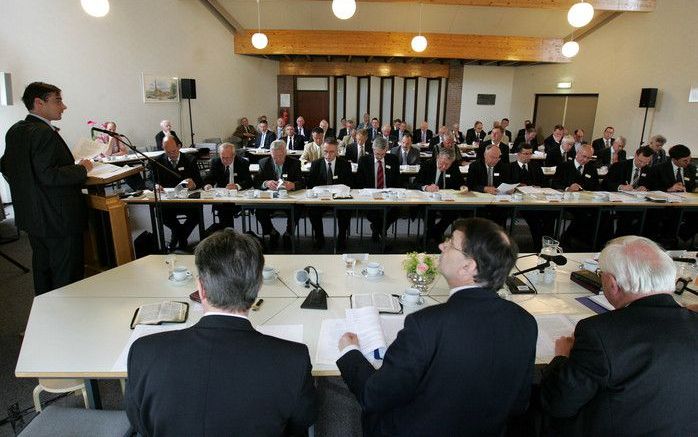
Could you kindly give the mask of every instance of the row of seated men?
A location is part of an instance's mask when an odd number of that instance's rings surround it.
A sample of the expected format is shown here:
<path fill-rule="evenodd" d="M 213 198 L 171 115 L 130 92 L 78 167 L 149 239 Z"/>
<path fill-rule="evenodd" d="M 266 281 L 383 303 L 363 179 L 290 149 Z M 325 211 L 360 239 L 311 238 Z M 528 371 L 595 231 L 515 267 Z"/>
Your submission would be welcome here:
<path fill-rule="evenodd" d="M 482 217 L 455 221 L 452 235 L 440 244 L 439 269 L 451 290 L 448 300 L 406 315 L 403 327 L 382 358 L 382 365 L 377 369 L 359 349 L 361 334 L 346 332 L 338 338 L 336 367 L 360 408 L 362 433 L 366 436 L 502 436 L 506 435 L 605 436 L 698 436 L 696 364 L 698 357 L 698 306 L 682 307 L 674 299 L 676 267 L 670 256 L 648 238 L 629 236 L 610 241 L 598 257 L 603 293 L 615 309 L 577 322 L 573 337 L 555 338 L 555 358 L 543 369 L 541 382 L 534 383 L 538 330 L 535 318 L 522 307 L 497 295 L 517 260 L 518 247 L 500 226 Z M 124 403 L 133 432 L 143 436 L 171 435 L 202 436 L 303 436 L 319 417 L 347 417 L 329 409 L 334 403 L 319 401 L 326 394 L 314 385 L 309 346 L 262 334 L 249 322 L 249 311 L 261 287 L 264 257 L 260 243 L 250 236 L 227 229 L 210 235 L 196 248 L 197 286 L 204 314 L 193 327 L 141 337 L 130 347 Z M 344 428 L 332 430 L 332 420 L 324 422 L 331 435 L 357 435 L 361 431 Z"/>
<path fill-rule="evenodd" d="M 497 188 L 502 182 L 536 186 L 545 185 L 541 166 L 531 159 L 534 152 L 528 144 L 521 144 L 516 161 L 509 163 L 496 144 L 485 145 L 482 157 L 469 165 L 467 179 L 462 176 L 451 137 L 434 149 L 434 157 L 423 164 L 415 178 L 401 175 L 399 167 L 408 154 L 410 133 L 406 133 L 402 145 L 388 150 L 387 141 L 380 137 L 375 139 L 370 149 L 347 148 L 347 157 L 338 156 L 338 144 L 334 138 L 325 138 L 321 148 L 321 156 L 313 156 L 307 178 L 302 175 L 300 161 L 288 155 L 286 144 L 281 140 L 272 141 L 270 156 L 261 160 L 259 172 L 253 178 L 246 160 L 237 154 L 234 145 L 227 143 L 220 146 L 220 156 L 212 161 L 210 172 L 205 183 L 192 157 L 183 156 L 172 137 L 167 137 L 164 143 L 166 153 L 159 158 L 161 163 L 177 172 L 178 177 L 158 171 L 159 183 L 165 187 L 174 186 L 186 179 L 190 189 L 211 187 L 228 187 L 242 190 L 252 187 L 265 190 L 278 190 L 281 182 L 288 191 L 324 185 L 342 184 L 355 188 L 410 188 L 428 191 L 443 189 L 464 190 L 497 194 Z M 690 162 L 690 150 L 682 145 L 675 145 L 670 152 L 671 159 L 651 169 L 647 167 L 654 152 L 647 146 L 638 149 L 633 159 L 614 162 L 602 186 L 595 166 L 588 163 L 593 155 L 592 146 L 586 144 L 573 157 L 568 155 L 558 163 L 552 182 L 553 188 L 568 191 L 596 191 L 603 188 L 612 191 L 656 190 L 667 191 L 695 191 L 696 169 Z M 163 215 L 164 224 L 172 230 L 171 248 L 187 249 L 187 237 L 198 224 L 198 211 L 168 206 Z M 522 215 L 529 225 L 536 249 L 543 235 L 551 233 L 557 214 L 543 211 L 524 211 Z M 595 224 L 595 211 L 591 208 L 573 209 L 574 218 L 566 234 L 573 236 L 584 235 Z M 444 210 L 429 217 L 427 238 L 438 241 L 459 212 Z M 379 241 L 384 231 L 398 218 L 398 208 L 388 208 L 385 224 L 382 213 L 370 212 L 366 215 L 370 222 L 374 241 Z M 322 248 L 325 240 L 322 220 L 323 208 L 310 208 L 309 217 L 313 226 L 316 248 Z M 260 210 L 255 213 L 265 235 L 269 235 L 272 246 L 278 245 L 280 233 L 273 227 L 268 209 Z M 338 211 L 338 245 L 340 249 L 345 247 L 350 218 L 350 211 Z M 222 226 L 230 225 L 236 210 L 234 206 L 217 206 L 216 210 Z M 505 223 L 509 213 L 505 207 L 485 208 L 484 214 L 501 224 Z M 636 214 L 627 213 L 632 220 L 621 220 L 620 235 L 637 229 Z M 688 212 L 680 236 L 685 240 L 697 232 Z M 296 224 L 289 218 L 283 234 L 284 245 L 289 245 Z M 676 229 L 678 217 L 665 217 L 661 221 L 665 229 Z M 358 173 L 353 174 L 349 160 L 357 153 Z M 181 224 L 177 218 L 177 214 L 186 214 L 187 220 Z M 300 209 L 293 217 L 300 217 Z"/>

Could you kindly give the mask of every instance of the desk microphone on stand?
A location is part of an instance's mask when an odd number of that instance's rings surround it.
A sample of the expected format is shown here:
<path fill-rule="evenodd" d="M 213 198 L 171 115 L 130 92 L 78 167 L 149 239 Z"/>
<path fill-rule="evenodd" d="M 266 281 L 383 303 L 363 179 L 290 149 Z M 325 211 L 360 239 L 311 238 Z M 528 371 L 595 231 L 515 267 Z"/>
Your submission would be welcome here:
<path fill-rule="evenodd" d="M 297 273 L 297 282 L 305 282 L 305 285 L 308 289 L 311 285 L 313 289 L 309 294 L 300 307 L 306 309 L 327 309 L 327 293 L 319 284 L 319 276 L 317 270 L 312 266 L 308 266 L 298 272 Z M 311 269 L 315 274 L 315 283 L 310 278 L 310 273 Z"/>
<path fill-rule="evenodd" d="M 536 292 L 518 278 L 516 276 L 522 275 L 537 270 L 543 273 L 546 268 L 550 267 L 551 263 L 555 263 L 557 265 L 565 265 L 567 262 L 567 258 L 562 255 L 554 255 L 540 254 L 539 257 L 545 260 L 545 262 L 524 270 L 519 271 L 507 277 L 505 283 L 509 290 L 513 294 L 533 294 Z"/>

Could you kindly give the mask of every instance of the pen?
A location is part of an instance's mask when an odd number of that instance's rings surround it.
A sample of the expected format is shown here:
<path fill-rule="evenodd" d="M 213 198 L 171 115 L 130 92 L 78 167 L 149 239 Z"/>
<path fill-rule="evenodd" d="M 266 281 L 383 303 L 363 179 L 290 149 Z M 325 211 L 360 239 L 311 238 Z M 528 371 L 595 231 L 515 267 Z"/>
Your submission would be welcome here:
<path fill-rule="evenodd" d="M 260 298 L 255 302 L 251 308 L 252 311 L 256 311 L 259 310 L 259 309 L 264 301 L 264 300 Z"/>

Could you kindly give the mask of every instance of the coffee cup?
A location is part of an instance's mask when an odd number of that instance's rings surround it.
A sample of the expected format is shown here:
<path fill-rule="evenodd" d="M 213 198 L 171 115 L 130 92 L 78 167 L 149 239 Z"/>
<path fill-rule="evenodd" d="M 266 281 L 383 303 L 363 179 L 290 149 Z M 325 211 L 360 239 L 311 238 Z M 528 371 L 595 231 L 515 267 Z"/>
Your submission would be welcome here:
<path fill-rule="evenodd" d="M 404 304 L 411 305 L 416 305 L 421 304 L 422 298 L 421 298 L 419 290 L 414 288 L 407 288 L 402 296 L 402 300 Z"/>
<path fill-rule="evenodd" d="M 269 267 L 265 266 L 263 269 L 262 275 L 264 280 L 271 280 L 276 278 L 277 272 L 273 267 Z"/>
<path fill-rule="evenodd" d="M 583 262 L 583 268 L 588 271 L 595 272 L 598 270 L 598 262 L 592 259 L 585 259 Z"/>
<path fill-rule="evenodd" d="M 278 197 L 281 198 L 288 198 L 288 191 L 286 190 L 279 190 L 278 193 Z"/>
<path fill-rule="evenodd" d="M 369 276 L 374 276 L 379 275 L 382 270 L 381 268 L 381 264 L 376 262 L 369 262 L 366 267 L 366 271 Z"/>
<path fill-rule="evenodd" d="M 192 273 L 188 270 L 186 266 L 176 266 L 173 271 L 172 274 L 172 278 L 176 281 L 183 281 L 189 279 L 192 275 Z"/>
<path fill-rule="evenodd" d="M 519 192 L 515 192 L 514 194 L 513 192 L 512 199 L 515 201 L 522 201 L 523 199 L 523 194 Z"/>
<path fill-rule="evenodd" d="M 250 189 L 245 192 L 245 197 L 249 199 L 254 198 L 255 196 L 255 190 Z"/>

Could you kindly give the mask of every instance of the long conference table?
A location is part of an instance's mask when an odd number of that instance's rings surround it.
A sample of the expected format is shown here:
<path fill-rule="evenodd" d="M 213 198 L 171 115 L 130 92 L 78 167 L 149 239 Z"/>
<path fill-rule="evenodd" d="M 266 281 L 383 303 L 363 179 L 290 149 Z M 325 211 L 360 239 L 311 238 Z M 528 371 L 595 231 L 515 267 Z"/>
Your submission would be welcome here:
<path fill-rule="evenodd" d="M 15 372 L 18 378 L 74 378 L 85 379 L 91 406 L 99 408 L 100 402 L 97 380 L 127 378 L 125 367 L 117 368 L 116 363 L 124 356 L 132 331 L 129 326 L 135 310 L 141 305 L 169 300 L 190 302 L 190 309 L 186 327 L 195 324 L 203 314 L 202 306 L 189 300 L 189 294 L 196 290 L 193 279 L 177 284 L 168 280 L 168 268 L 165 255 L 151 255 L 34 298 Z M 250 312 L 249 317 L 253 325 L 259 329 L 283 328 L 292 325 L 302 325 L 302 341 L 308 347 L 315 377 L 336 376 L 340 373 L 334 364 L 318 362 L 318 344 L 323 319 L 343 319 L 352 294 L 377 292 L 400 294 L 411 285 L 401 267 L 404 255 L 369 255 L 367 260 L 357 263 L 354 275 L 348 275 L 341 255 L 265 255 L 265 264 L 278 270 L 278 278 L 263 282 L 259 295 L 264 300 L 259 310 Z M 537 273 L 527 275 L 537 288 L 537 294 L 503 296 L 521 306 L 537 318 L 539 325 L 539 336 L 536 363 L 543 364 L 551 360 L 554 337 L 561 333 L 543 327 L 545 317 L 569 316 L 572 321 L 595 314 L 575 299 L 593 294 L 570 280 L 570 273 L 579 269 L 583 261 L 595 255 L 587 253 L 569 254 L 567 265 L 557 267 L 552 283 L 542 283 Z M 328 293 L 328 310 L 303 309 L 299 307 L 310 290 L 295 282 L 295 271 L 313 265 L 320 273 L 320 284 Z M 447 301 L 450 289 L 440 274 L 425 294 L 425 305 L 415 308 L 405 307 L 405 313 Z M 360 273 L 365 262 L 381 262 L 385 275 L 371 280 Z M 196 273 L 193 255 L 177 255 L 176 262 Z M 520 270 L 537 265 L 537 256 L 522 256 L 516 266 Z M 674 297 L 682 304 L 698 304 L 698 298 L 688 293 Z M 571 324 L 563 334 L 571 335 L 573 329 Z"/>

